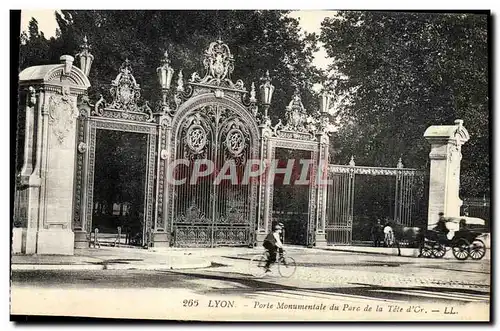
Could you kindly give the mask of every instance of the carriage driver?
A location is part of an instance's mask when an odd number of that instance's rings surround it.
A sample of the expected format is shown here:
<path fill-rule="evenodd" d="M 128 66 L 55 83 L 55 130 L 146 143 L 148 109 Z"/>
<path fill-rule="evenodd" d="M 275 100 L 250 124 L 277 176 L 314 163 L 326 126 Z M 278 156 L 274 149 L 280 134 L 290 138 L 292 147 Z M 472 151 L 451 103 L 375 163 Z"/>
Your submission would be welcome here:
<path fill-rule="evenodd" d="M 449 230 L 446 226 L 446 220 L 443 212 L 440 212 L 439 215 L 439 219 L 435 228 L 434 229 L 434 230 L 439 232 L 445 235 L 445 236 L 448 234 Z"/>

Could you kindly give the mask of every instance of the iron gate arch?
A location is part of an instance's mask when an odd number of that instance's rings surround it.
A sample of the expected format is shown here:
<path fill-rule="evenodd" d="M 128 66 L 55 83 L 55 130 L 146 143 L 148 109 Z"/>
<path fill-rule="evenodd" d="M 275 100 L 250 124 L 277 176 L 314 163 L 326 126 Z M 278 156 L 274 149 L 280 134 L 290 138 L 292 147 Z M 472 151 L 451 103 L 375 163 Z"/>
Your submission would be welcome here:
<path fill-rule="evenodd" d="M 177 160 L 186 160 L 190 165 L 183 167 L 177 166 L 175 170 L 171 169 L 173 175 L 183 179 L 185 184 L 168 183 L 170 200 L 169 210 L 171 229 L 175 246 L 189 246 L 252 245 L 257 209 L 257 183 L 251 180 L 246 184 L 241 182 L 247 161 L 259 158 L 259 135 L 256 121 L 244 106 L 230 96 L 216 97 L 211 90 L 195 97 L 179 109 L 172 122 L 171 150 L 173 155 L 172 164 Z M 215 182 L 218 171 L 223 170 L 227 162 L 234 163 L 237 174 L 236 183 L 229 181 Z M 193 180 L 193 171 L 198 165 L 213 163 L 214 171 L 209 175 Z M 236 146 L 230 144 L 237 140 Z"/>

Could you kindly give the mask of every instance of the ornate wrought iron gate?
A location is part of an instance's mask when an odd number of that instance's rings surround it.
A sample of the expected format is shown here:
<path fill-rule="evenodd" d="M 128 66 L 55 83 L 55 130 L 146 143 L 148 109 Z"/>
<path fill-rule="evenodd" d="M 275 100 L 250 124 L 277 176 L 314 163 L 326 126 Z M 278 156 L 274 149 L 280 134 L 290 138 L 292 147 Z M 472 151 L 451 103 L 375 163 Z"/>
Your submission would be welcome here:
<path fill-rule="evenodd" d="M 194 73 L 185 91 L 181 95 L 183 103 L 179 102 L 172 120 L 171 148 L 173 152 L 169 164 L 174 180 L 168 183 L 170 221 L 175 246 L 194 246 L 209 247 L 223 245 L 228 246 L 253 245 L 256 222 L 257 195 L 258 181 L 244 179 L 247 162 L 258 158 L 259 133 L 255 115 L 252 111 L 252 97 L 249 101 L 241 80 L 234 83 L 230 80 L 230 75 L 233 70 L 233 58 L 227 46 L 218 40 L 212 43 L 206 53 L 204 62 L 206 73 L 203 79 Z M 251 94 L 255 100 L 255 92 L 252 88 Z"/>
<path fill-rule="evenodd" d="M 184 121 L 181 127 L 176 152 L 177 158 L 187 160 L 185 164 L 176 168 L 175 176 L 177 180 L 185 179 L 183 184 L 174 186 L 174 211 L 175 242 L 176 246 L 250 245 L 252 220 L 255 214 L 255 203 L 252 199 L 252 183 L 242 183 L 246 162 L 251 156 L 251 137 L 248 129 L 235 113 L 222 105 L 206 105 L 193 111 Z M 198 177 L 206 172 L 211 174 Z"/>
<path fill-rule="evenodd" d="M 329 165 L 328 174 L 330 182 L 328 186 L 326 225 L 327 243 L 330 245 L 348 245 L 352 243 L 353 239 L 353 222 L 356 214 L 355 203 L 355 182 L 356 176 L 364 175 L 373 176 L 391 176 L 394 180 L 394 191 L 385 193 L 392 195 L 389 200 L 394 201 L 394 205 L 391 209 L 393 215 L 388 215 L 391 221 L 408 226 L 414 226 L 416 222 L 421 221 L 422 216 L 418 213 L 425 208 L 421 206 L 422 201 L 425 201 L 424 195 L 423 180 L 424 172 L 414 169 L 404 168 L 400 160 L 396 168 L 356 166 L 352 158 L 350 164 L 346 166 L 342 165 Z"/>

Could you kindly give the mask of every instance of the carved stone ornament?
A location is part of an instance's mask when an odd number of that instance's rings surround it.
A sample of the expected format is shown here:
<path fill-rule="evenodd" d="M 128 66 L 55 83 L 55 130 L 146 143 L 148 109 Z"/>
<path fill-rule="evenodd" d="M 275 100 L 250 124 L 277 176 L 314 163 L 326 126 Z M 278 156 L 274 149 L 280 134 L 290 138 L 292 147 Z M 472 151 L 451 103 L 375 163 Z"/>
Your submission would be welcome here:
<path fill-rule="evenodd" d="M 225 87 L 238 90 L 244 91 L 244 86 L 243 81 L 239 80 L 235 83 L 232 82 L 230 76 L 234 69 L 234 59 L 228 46 L 220 40 L 211 43 L 205 53 L 203 62 L 206 73 L 203 79 L 196 73 L 192 74 L 190 82 L 209 85 Z"/>
<path fill-rule="evenodd" d="M 115 79 L 111 83 L 111 88 L 110 90 L 113 100 L 110 108 L 123 110 L 128 111 L 138 111 L 137 102 L 140 96 L 140 86 L 136 82 L 135 78 L 132 74 L 132 70 L 130 64 L 130 62 L 127 58 L 120 68 L 120 72 Z"/>
<path fill-rule="evenodd" d="M 49 122 L 52 126 L 52 130 L 58 141 L 61 145 L 64 141 L 64 140 L 72 129 L 74 125 L 76 119 L 78 115 L 78 111 L 73 103 L 71 98 L 63 95 L 64 96 L 51 96 L 49 100 Z"/>

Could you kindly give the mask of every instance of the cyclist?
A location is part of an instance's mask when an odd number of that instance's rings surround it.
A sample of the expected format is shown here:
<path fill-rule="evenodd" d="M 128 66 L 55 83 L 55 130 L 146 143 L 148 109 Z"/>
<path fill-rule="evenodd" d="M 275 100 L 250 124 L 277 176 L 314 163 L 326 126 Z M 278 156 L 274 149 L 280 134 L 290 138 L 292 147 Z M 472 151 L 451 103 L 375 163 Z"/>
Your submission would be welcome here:
<path fill-rule="evenodd" d="M 281 255 L 283 252 L 283 245 L 280 239 L 280 235 L 283 227 L 279 224 L 274 224 L 272 228 L 272 232 L 269 233 L 264 240 L 263 245 L 266 250 L 267 250 L 268 254 L 268 259 L 265 266 L 266 272 L 270 272 L 270 264 L 276 262 L 276 258 L 278 251 Z"/>

